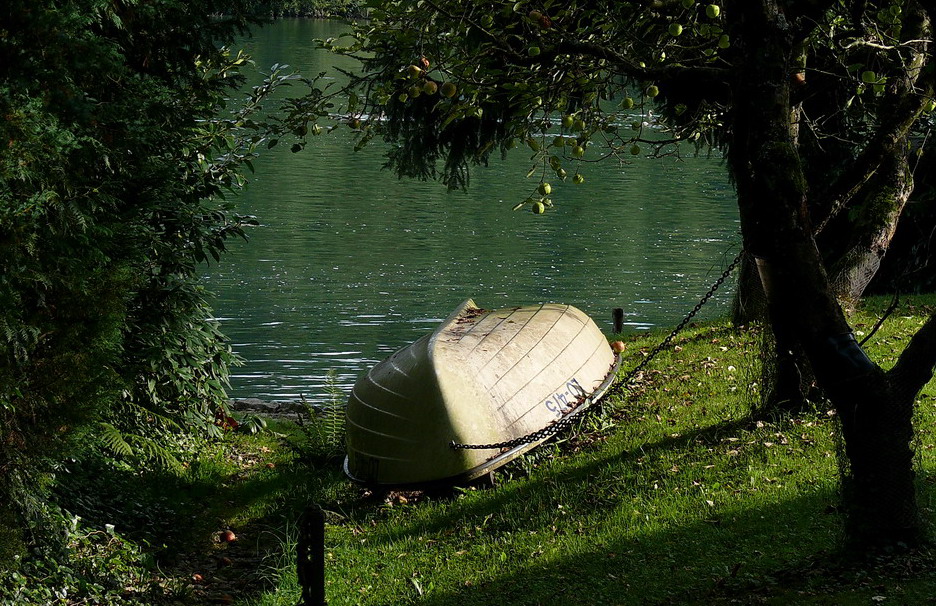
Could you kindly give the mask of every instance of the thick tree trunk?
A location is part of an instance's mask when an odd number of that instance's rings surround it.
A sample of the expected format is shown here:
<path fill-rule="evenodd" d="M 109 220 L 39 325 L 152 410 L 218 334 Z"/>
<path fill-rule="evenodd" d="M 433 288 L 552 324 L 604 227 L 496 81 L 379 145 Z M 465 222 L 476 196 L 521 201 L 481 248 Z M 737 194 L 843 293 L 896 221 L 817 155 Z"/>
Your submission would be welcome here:
<path fill-rule="evenodd" d="M 806 409 L 812 396 L 814 381 L 810 365 L 801 347 L 787 335 L 772 332 L 761 339 L 759 356 L 761 365 L 760 382 L 760 394 L 756 414 L 783 413 L 796 413 Z M 732 320 L 735 326 L 747 326 L 753 324 L 763 324 L 766 330 L 773 331 L 768 321 L 767 298 L 755 258 L 751 255 L 746 255 L 741 264 L 732 306 Z"/>
<path fill-rule="evenodd" d="M 912 432 L 910 417 L 897 402 L 883 371 L 867 358 L 854 340 L 823 265 L 809 217 L 806 186 L 802 166 L 789 130 L 790 104 L 789 74 L 795 35 L 775 1 L 769 0 L 739 4 L 747 39 L 741 41 L 749 59 L 738 75 L 729 162 L 737 182 L 742 229 L 746 249 L 759 258 L 759 272 L 767 295 L 769 320 L 779 343 L 801 345 L 812 366 L 818 383 L 839 412 L 850 465 L 847 496 L 848 525 L 852 539 L 860 542 L 907 541 L 918 536 L 910 443 Z"/>

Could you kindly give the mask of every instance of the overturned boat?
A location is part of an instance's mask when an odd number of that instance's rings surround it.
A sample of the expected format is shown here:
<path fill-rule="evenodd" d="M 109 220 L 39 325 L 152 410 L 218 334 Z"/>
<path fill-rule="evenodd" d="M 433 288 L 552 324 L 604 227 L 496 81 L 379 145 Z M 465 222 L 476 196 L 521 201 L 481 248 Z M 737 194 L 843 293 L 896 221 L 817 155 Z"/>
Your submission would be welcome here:
<path fill-rule="evenodd" d="M 543 442 L 551 424 L 580 413 L 599 399 L 613 382 L 618 362 L 605 337 L 588 315 L 569 305 L 549 304 L 484 311 L 468 299 L 433 332 L 394 353 L 357 380 L 347 406 L 347 452 L 345 471 L 350 478 L 369 485 L 398 486 L 443 482 L 454 483 L 478 478 Z M 502 447 L 498 445 L 520 439 L 521 443 Z"/>

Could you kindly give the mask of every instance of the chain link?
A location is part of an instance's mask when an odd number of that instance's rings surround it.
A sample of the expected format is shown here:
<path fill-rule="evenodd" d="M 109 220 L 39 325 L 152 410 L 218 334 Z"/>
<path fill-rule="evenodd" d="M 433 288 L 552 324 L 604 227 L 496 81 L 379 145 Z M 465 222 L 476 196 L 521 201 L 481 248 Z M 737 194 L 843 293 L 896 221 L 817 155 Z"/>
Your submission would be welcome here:
<path fill-rule="evenodd" d="M 644 360 L 613 385 L 602 397 L 622 393 L 638 374 L 644 370 L 657 355 L 670 345 L 672 341 L 698 313 L 701 309 L 712 297 L 744 257 L 746 251 L 742 250 L 722 273 L 709 290 L 699 301 L 683 320 L 646 356 Z M 579 418 L 583 406 L 589 399 L 585 399 L 579 406 L 564 417 L 541 429 L 513 439 L 501 442 L 488 444 L 461 444 L 453 441 L 450 446 L 454 449 L 512 449 L 545 439 L 559 433 L 569 427 Z"/>

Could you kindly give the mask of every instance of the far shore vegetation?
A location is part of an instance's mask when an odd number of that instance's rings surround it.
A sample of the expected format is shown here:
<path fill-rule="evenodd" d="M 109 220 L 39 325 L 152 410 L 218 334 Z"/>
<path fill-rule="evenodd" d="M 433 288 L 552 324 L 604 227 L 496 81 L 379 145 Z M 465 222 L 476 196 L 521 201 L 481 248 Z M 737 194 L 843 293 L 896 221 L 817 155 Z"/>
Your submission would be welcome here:
<path fill-rule="evenodd" d="M 362 1 L 354 0 L 257 0 L 256 5 L 268 12 L 271 18 L 355 18 L 363 16 L 365 12 Z"/>

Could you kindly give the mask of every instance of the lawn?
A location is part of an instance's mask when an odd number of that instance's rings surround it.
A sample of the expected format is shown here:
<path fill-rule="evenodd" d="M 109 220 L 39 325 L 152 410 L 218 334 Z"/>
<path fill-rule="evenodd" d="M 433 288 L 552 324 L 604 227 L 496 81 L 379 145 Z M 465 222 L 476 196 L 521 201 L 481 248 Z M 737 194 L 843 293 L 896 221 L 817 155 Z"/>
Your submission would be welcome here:
<path fill-rule="evenodd" d="M 834 411 L 820 401 L 811 410 L 790 417 L 759 414 L 761 334 L 717 321 L 690 326 L 667 347 L 625 392 L 609 399 L 575 429 L 496 472 L 495 483 L 424 492 L 376 492 L 353 484 L 343 476 L 333 427 L 277 421 L 258 434 L 235 433 L 209 448 L 182 473 L 99 474 L 95 496 L 81 513 L 89 528 L 119 512 L 125 522 L 114 530 L 121 543 L 139 555 L 138 589 L 125 588 L 118 600 L 172 603 L 234 603 L 248 606 L 297 604 L 300 592 L 294 568 L 298 517 L 310 503 L 325 509 L 326 593 L 329 605 L 660 604 L 919 604 L 936 595 L 936 570 L 929 547 L 878 554 L 850 553 L 843 549 L 839 496 L 839 428 Z M 904 301 L 865 345 L 870 356 L 887 368 L 936 304 L 935 297 L 915 297 Z M 921 505 L 927 518 L 933 519 L 936 391 L 931 383 L 918 399 L 915 444 Z M 635 366 L 664 336 L 656 333 L 627 336 L 622 374 Z M 890 301 L 870 298 L 851 318 L 860 339 L 868 335 Z"/>
<path fill-rule="evenodd" d="M 879 601 L 914 603 L 914 596 L 930 596 L 936 588 L 936 577 L 927 550 L 890 556 L 843 553 L 839 500 L 839 429 L 834 411 L 820 402 L 809 412 L 787 418 L 758 415 L 761 337 L 757 331 L 737 331 L 722 321 L 690 327 L 660 356 L 627 393 L 608 402 L 571 436 L 565 436 L 499 472 L 495 487 L 457 489 L 448 494 L 392 493 L 374 494 L 362 489 L 335 490 L 331 498 L 310 493 L 327 511 L 326 590 L 329 604 L 474 604 L 871 603 Z M 867 343 L 869 354 L 886 368 L 929 313 L 930 298 L 906 301 Z M 919 398 L 916 445 L 922 503 L 927 514 L 932 515 L 934 392 L 931 385 Z M 278 573 L 279 589 L 244 603 L 283 604 L 295 602 L 296 582 L 288 562 Z M 851 318 L 860 339 L 871 331 L 889 301 L 874 298 Z M 623 368 L 633 368 L 661 337 L 655 334 L 628 337 Z M 340 476 L 318 474 L 320 486 L 343 482 Z"/>

